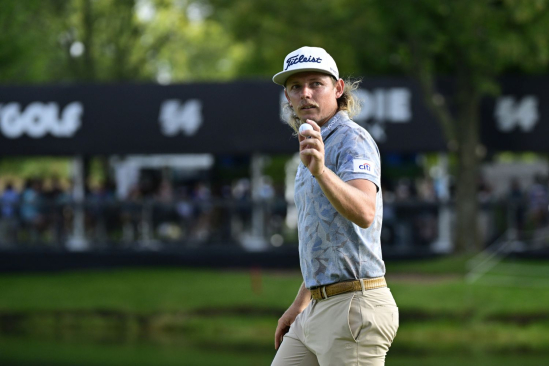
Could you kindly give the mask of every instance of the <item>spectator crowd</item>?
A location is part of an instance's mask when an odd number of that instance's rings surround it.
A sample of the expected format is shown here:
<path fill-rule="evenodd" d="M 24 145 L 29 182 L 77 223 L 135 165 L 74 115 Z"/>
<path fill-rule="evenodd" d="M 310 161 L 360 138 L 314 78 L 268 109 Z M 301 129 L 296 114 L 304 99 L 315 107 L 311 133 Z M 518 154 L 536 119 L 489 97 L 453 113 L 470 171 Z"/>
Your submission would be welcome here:
<path fill-rule="evenodd" d="M 58 178 L 48 179 L 28 179 L 19 189 L 13 182 L 6 182 L 0 192 L 0 247 L 28 244 L 48 244 L 62 248 L 74 233 L 74 219 L 76 210 L 84 210 L 85 237 L 96 246 L 138 243 L 152 245 L 158 242 L 184 242 L 189 245 L 213 242 L 237 242 L 241 233 L 251 230 L 251 217 L 255 206 L 259 205 L 266 214 L 266 235 L 280 230 L 285 208 L 283 190 L 276 191 L 269 179 L 265 179 L 259 192 L 259 202 L 253 202 L 250 181 L 244 177 L 229 184 L 221 185 L 205 180 L 197 180 L 174 186 L 172 182 L 164 179 L 156 184 L 144 178 L 123 198 L 116 197 L 116 185 L 107 181 L 87 187 L 85 201 L 80 204 L 73 199 L 72 188 L 69 184 L 62 184 Z"/>
<path fill-rule="evenodd" d="M 85 203 L 81 204 L 74 203 L 71 185 L 58 179 L 29 179 L 18 187 L 12 182 L 5 182 L 0 192 L 0 247 L 43 244 L 61 248 L 74 233 L 75 210 L 83 210 L 85 236 L 94 246 L 131 245 L 137 243 L 154 246 L 159 243 L 180 243 L 177 245 L 198 245 L 210 243 L 235 243 L 252 230 L 252 216 L 260 211 L 263 222 L 261 234 L 268 238 L 283 233 L 291 243 L 297 237 L 284 226 L 288 204 L 284 197 L 284 187 L 276 186 L 266 177 L 254 197 L 249 179 L 242 178 L 223 184 L 199 179 L 175 185 L 166 178 L 155 184 L 145 179 L 131 189 L 127 197 L 118 198 L 114 183 L 106 182 L 87 187 Z M 435 182 L 431 178 L 416 179 L 402 178 L 395 181 L 383 183 L 384 197 L 384 230 L 382 234 L 384 245 L 430 245 L 438 236 L 438 219 L 442 201 Z M 481 222 L 490 227 L 485 237 L 488 242 L 503 229 L 512 226 L 521 231 L 544 228 L 548 225 L 549 187 L 548 177 L 538 176 L 530 186 L 522 187 L 519 178 L 511 180 L 506 196 L 495 196 L 489 184 L 484 181 L 479 181 L 478 200 L 482 207 Z M 497 224 L 498 210 L 504 210 L 506 219 Z"/>

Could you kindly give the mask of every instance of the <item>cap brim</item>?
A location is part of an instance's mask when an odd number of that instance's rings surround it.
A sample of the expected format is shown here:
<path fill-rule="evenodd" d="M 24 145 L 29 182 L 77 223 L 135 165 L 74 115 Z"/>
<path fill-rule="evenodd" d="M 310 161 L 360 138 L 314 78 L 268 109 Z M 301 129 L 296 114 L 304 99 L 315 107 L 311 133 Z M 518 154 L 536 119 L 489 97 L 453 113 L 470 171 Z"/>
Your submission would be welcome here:
<path fill-rule="evenodd" d="M 277 85 L 285 86 L 285 84 L 288 78 L 293 75 L 298 73 L 312 71 L 326 74 L 332 76 L 337 79 L 338 79 L 338 77 L 330 72 L 323 69 L 313 68 L 302 68 L 298 69 L 294 69 L 280 72 L 274 75 L 272 79 L 274 83 L 279 84 Z"/>

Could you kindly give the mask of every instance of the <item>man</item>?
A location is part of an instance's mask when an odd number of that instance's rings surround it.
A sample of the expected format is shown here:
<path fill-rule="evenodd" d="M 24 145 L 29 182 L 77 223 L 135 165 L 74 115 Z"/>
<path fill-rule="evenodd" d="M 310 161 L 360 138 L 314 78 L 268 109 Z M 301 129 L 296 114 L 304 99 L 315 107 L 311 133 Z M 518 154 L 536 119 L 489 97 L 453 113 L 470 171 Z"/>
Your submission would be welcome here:
<path fill-rule="evenodd" d="M 385 269 L 381 254 L 380 237 L 382 218 L 382 200 L 380 178 L 380 158 L 378 148 L 369 133 L 350 119 L 359 112 L 359 104 L 352 92 L 359 85 L 341 80 L 335 61 L 323 48 L 303 47 L 286 56 L 282 71 L 273 77 L 274 82 L 284 87 L 288 104 L 284 107 L 290 112 L 289 123 L 298 135 L 301 163 L 297 171 L 295 189 L 295 200 L 298 211 L 298 227 L 300 263 L 304 281 L 295 300 L 279 320 L 275 335 L 275 347 L 278 351 L 272 366 L 319 365 L 323 366 L 360 365 L 384 365 L 385 356 L 398 330 L 398 309 L 384 279 Z M 310 124 L 313 129 L 298 133 L 299 126 L 304 123 Z"/>
<path fill-rule="evenodd" d="M 10 182 L 8 182 L 3 193 L 0 197 L 0 205 L 1 209 L 0 216 L 0 245 L 8 243 L 13 243 L 16 241 L 17 233 L 17 220 L 16 209 L 19 202 L 19 195 Z"/>

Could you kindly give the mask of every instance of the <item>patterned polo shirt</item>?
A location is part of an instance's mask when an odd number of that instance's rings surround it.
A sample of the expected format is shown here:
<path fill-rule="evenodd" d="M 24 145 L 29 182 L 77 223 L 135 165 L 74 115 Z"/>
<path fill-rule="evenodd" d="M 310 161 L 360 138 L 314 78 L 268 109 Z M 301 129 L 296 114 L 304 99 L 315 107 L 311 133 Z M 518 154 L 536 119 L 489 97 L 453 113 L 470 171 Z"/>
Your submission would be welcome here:
<path fill-rule="evenodd" d="M 345 218 L 331 205 L 316 180 L 302 162 L 298 167 L 295 184 L 295 201 L 298 212 L 298 228 L 300 264 L 306 287 L 310 288 L 348 280 L 379 277 L 385 275 L 385 266 L 382 259 L 380 236 L 382 224 L 383 208 L 380 178 L 380 155 L 376 143 L 368 132 L 349 118 L 346 112 L 340 110 L 334 117 L 322 126 L 321 133 L 325 146 L 325 165 L 345 182 L 355 179 L 368 179 L 377 186 L 375 217 L 371 227 L 364 229 Z"/>

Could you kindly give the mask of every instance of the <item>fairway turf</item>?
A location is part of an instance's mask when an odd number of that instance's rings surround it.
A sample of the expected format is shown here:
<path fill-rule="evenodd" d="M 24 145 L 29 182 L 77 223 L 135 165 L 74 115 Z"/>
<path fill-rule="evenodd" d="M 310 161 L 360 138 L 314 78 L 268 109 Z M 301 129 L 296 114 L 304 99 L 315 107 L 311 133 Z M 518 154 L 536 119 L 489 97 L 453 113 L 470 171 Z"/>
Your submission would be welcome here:
<path fill-rule="evenodd" d="M 158 365 L 186 364 L 193 365 L 268 365 L 274 354 L 273 336 L 278 318 L 294 298 L 301 283 L 301 274 L 296 271 L 283 272 L 235 270 L 231 271 L 167 268 L 151 268 L 31 274 L 0 274 L 0 364 L 36 364 L 33 357 L 40 357 L 42 365 L 141 365 L 153 364 Z M 512 365 L 510 361 L 522 354 L 524 365 L 542 365 L 537 361 L 549 356 L 549 288 L 483 285 L 482 281 L 471 285 L 464 281 L 463 259 L 442 258 L 438 261 L 389 264 L 387 279 L 400 309 L 401 326 L 388 358 L 387 365 L 403 365 L 405 359 L 411 361 L 407 365 L 436 365 L 442 358 L 448 362 L 438 364 L 453 365 L 453 359 L 467 357 L 469 365 Z M 30 345 L 37 351 L 33 355 L 23 351 Z M 77 362 L 79 355 L 89 355 Z M 511 357 L 497 357 L 503 353 Z"/>

